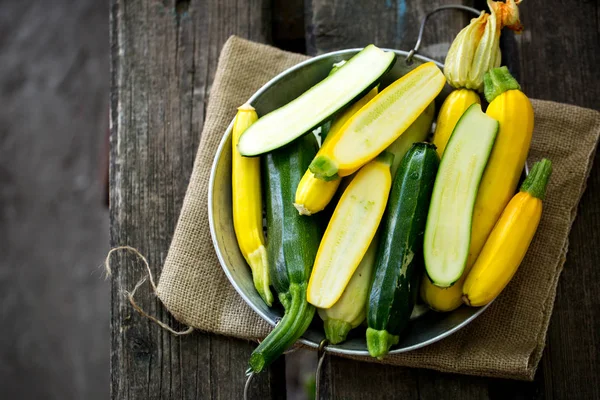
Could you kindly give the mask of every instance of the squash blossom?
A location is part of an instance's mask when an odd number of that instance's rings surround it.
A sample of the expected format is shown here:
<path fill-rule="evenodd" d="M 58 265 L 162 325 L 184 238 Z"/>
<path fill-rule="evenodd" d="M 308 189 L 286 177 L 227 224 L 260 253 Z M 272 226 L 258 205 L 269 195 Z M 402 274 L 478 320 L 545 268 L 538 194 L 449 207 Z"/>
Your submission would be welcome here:
<path fill-rule="evenodd" d="M 486 72 L 493 68 L 499 67 L 501 63 L 501 54 L 499 44 L 501 30 L 504 26 L 519 33 L 524 29 L 519 19 L 519 13 L 517 5 L 521 0 L 509 0 L 505 2 L 487 0 L 490 13 L 482 11 L 480 16 L 471 20 L 470 24 L 459 33 L 451 45 L 445 62 L 444 73 L 450 85 L 458 89 L 463 88 L 475 90 L 479 92 L 483 92 L 483 78 Z"/>
<path fill-rule="evenodd" d="M 500 23 L 501 27 L 505 27 L 518 33 L 522 32 L 524 28 L 519 19 L 519 10 L 517 6 L 523 0 L 507 0 L 506 3 L 500 2 L 498 1 L 488 2 L 488 4 L 491 9 Z"/>

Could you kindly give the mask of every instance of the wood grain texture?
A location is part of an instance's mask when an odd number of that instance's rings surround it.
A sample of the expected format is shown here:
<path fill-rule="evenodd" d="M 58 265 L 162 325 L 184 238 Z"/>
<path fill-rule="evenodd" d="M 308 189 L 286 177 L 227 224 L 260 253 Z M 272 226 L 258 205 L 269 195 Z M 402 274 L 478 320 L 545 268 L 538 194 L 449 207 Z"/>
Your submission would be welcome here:
<path fill-rule="evenodd" d="M 428 12 L 441 5 L 455 4 L 472 5 L 472 1 L 464 0 L 436 0 L 424 2 L 397 0 L 359 1 L 309 0 L 307 4 L 307 52 L 312 55 L 351 47 L 360 47 L 372 43 L 378 46 L 406 50 L 412 49 L 417 39 L 421 19 Z M 432 17 L 425 30 L 421 53 L 439 60 L 444 58 L 453 38 L 471 17 L 464 12 L 451 10 L 440 13 Z"/>
<path fill-rule="evenodd" d="M 272 0 L 272 33 L 273 45 L 281 49 L 302 54 L 306 53 L 305 27 L 304 0 Z"/>
<path fill-rule="evenodd" d="M 345 399 L 349 400 L 368 399 L 378 400 L 382 399 L 400 398 L 409 400 L 419 398 L 418 370 L 406 368 L 392 368 L 371 363 L 354 361 L 329 355 L 322 371 L 320 394 L 320 399 Z"/>
<path fill-rule="evenodd" d="M 534 383 L 443 374 L 434 371 L 394 368 L 331 357 L 325 369 L 321 394 L 322 398 L 357 399 L 361 398 L 478 399 L 578 399 L 599 398 L 600 355 L 599 332 L 600 297 L 592 287 L 600 277 L 596 265 L 600 259 L 600 250 L 589 243 L 600 243 L 600 204 L 595 200 L 600 194 L 600 168 L 596 162 L 591 174 L 570 239 L 570 249 L 566 266 L 559 285 L 556 303 L 548 335 L 548 344 Z M 565 102 L 599 109 L 599 73 L 596 67 L 600 61 L 598 34 L 599 4 L 592 1 L 538 1 L 530 0 L 520 6 L 527 30 L 520 36 L 509 33 L 502 36 L 503 62 L 519 77 L 525 91 L 531 97 Z M 455 2 L 418 2 L 391 1 L 369 2 L 339 2 L 328 0 L 312 0 L 307 14 L 310 20 L 307 26 L 307 49 L 312 55 L 343 48 L 360 46 L 373 42 L 379 45 L 409 50 L 416 40 L 418 17 L 438 4 Z M 465 17 L 450 14 L 436 16 L 434 32 L 426 31 L 422 53 L 441 60 L 454 36 L 466 21 Z M 482 0 L 462 3 L 482 9 L 486 6 Z"/>
<path fill-rule="evenodd" d="M 110 197 L 111 246 L 131 245 L 147 256 L 155 276 L 159 276 L 175 226 L 192 167 L 204 119 L 205 108 L 221 47 L 230 34 L 234 34 L 261 42 L 270 42 L 271 31 L 269 2 L 264 0 L 238 1 L 113 0 L 111 6 L 111 51 L 112 57 Z M 143 274 L 140 262 L 132 255 L 119 253 L 113 257 L 112 298 L 112 350 L 111 355 L 112 397 L 116 399 L 223 399 L 242 398 L 248 356 L 254 347 L 251 343 L 197 332 L 187 337 L 176 338 L 134 312 L 122 294 L 122 290 L 131 289 Z M 251 391 L 253 398 L 282 398 L 285 369 L 281 361 L 270 371 L 254 379 Z M 168 314 L 153 295 L 144 289 L 136 297 L 142 308 L 178 329 L 183 329 Z"/>

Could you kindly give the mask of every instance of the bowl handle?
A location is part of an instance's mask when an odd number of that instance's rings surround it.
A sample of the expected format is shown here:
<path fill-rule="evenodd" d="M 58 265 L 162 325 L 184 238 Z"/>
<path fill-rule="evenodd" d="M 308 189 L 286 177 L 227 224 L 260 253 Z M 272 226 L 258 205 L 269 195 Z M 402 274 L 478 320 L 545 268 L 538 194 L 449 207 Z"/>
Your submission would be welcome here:
<path fill-rule="evenodd" d="M 406 58 L 406 62 L 409 66 L 413 62 L 412 58 L 418 51 L 421 45 L 425 27 L 428 19 L 433 15 L 440 11 L 451 9 L 456 9 L 466 11 L 478 16 L 484 11 L 482 11 L 471 7 L 460 5 L 448 5 L 444 6 L 441 6 L 433 10 L 425 15 L 422 20 L 418 36 L 417 41 L 414 47 L 409 53 Z"/>
<path fill-rule="evenodd" d="M 318 360 L 317 367 L 315 371 L 315 400 L 320 400 L 320 379 L 322 374 L 321 370 L 326 356 L 326 347 L 328 343 L 328 339 L 323 339 L 320 343 L 318 349 Z"/>

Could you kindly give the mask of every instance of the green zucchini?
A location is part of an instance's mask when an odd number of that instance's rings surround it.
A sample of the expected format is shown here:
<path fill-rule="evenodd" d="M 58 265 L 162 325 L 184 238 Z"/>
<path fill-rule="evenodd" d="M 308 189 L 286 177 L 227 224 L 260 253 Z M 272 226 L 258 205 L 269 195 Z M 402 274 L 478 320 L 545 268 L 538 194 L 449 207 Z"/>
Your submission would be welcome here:
<path fill-rule="evenodd" d="M 318 132 L 317 136 L 319 148 L 321 147 L 327 136 L 332 126 L 333 116 L 332 118 L 322 123 L 322 125 L 314 130 L 313 129 L 313 133 Z M 331 70 L 327 76 L 330 76 L 339 70 L 347 61 L 343 60 L 338 63 L 334 63 Z"/>
<path fill-rule="evenodd" d="M 345 341 L 349 331 L 360 325 L 366 319 L 366 311 L 379 240 L 378 239 L 379 233 L 377 232 L 368 249 L 339 300 L 330 309 L 318 309 L 318 313 L 324 323 L 324 328 L 326 336 L 330 343 L 337 344 Z M 407 130 L 385 150 L 395 155 L 391 168 L 391 176 L 394 177 L 404 157 L 414 143 L 424 141 L 430 132 L 431 124 L 436 110 L 433 101 Z M 343 179 L 342 184 L 346 187 L 354 174 Z"/>
<path fill-rule="evenodd" d="M 338 111 L 355 100 L 361 97 L 374 87 L 385 73 L 393 66 L 396 57 L 394 52 L 386 52 L 373 45 L 369 45 L 349 60 L 333 73 L 289 103 L 263 116 L 241 135 L 238 145 L 238 149 L 243 156 L 255 156 L 263 154 L 286 145 L 301 136 L 311 131 L 329 119 Z"/>
<path fill-rule="evenodd" d="M 298 139 L 288 146 L 268 154 L 261 158 L 263 170 L 262 175 L 265 180 L 265 190 L 267 229 L 267 253 L 272 283 L 285 310 L 283 317 L 272 331 L 252 353 L 249 363 L 249 370 L 256 373 L 260 372 L 279 356 L 301 336 L 308 327 L 315 313 L 315 308 L 306 302 L 306 288 L 321 238 L 322 230 L 318 217 L 310 217 L 299 215 L 292 202 L 299 182 L 318 149 L 317 139 L 311 134 Z"/>
<path fill-rule="evenodd" d="M 398 343 L 399 336 L 408 323 L 415 303 L 419 277 L 422 272 L 422 241 L 429 205 L 439 161 L 434 145 L 426 143 L 415 143 L 405 155 L 394 179 L 382 228 L 375 266 L 375 273 L 370 292 L 367 317 L 368 328 L 366 334 L 368 351 L 373 357 L 382 358 L 394 344 Z"/>
<path fill-rule="evenodd" d="M 427 275 L 434 285 L 444 288 L 452 286 L 463 274 L 469 251 L 473 210 L 481 178 L 484 171 L 498 131 L 499 125 L 497 121 L 483 113 L 479 104 L 473 104 L 463 114 L 456 125 L 444 152 L 435 184 L 425 230 L 424 245 L 424 257 Z"/>

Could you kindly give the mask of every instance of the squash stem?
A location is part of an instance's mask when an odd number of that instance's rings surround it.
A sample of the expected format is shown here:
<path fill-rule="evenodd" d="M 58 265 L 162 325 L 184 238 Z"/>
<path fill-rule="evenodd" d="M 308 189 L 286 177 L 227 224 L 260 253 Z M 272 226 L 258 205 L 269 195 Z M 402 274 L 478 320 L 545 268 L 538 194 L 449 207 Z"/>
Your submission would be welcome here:
<path fill-rule="evenodd" d="M 314 174 L 316 178 L 326 181 L 332 181 L 339 178 L 338 173 L 338 168 L 336 164 L 328 157 L 321 155 L 316 157 L 311 163 L 309 167 L 310 171 Z"/>
<path fill-rule="evenodd" d="M 347 336 L 349 332 L 352 328 L 349 322 L 339 320 L 332 319 L 324 321 L 324 327 L 325 333 L 327 338 L 331 344 L 337 344 L 345 341 Z"/>
<path fill-rule="evenodd" d="M 249 364 L 249 370 L 255 373 L 259 373 L 267 367 L 301 336 L 308 327 L 316 309 L 306 301 L 306 284 L 297 284 L 291 283 L 290 288 L 291 302 L 283 317 L 268 336 L 260 344 L 253 352 L 250 357 Z"/>
<path fill-rule="evenodd" d="M 540 161 L 534 164 L 529 174 L 521 186 L 520 191 L 529 193 L 530 195 L 539 199 L 544 200 L 549 179 L 552 172 L 552 164 L 550 160 L 544 158 Z"/>
<path fill-rule="evenodd" d="M 278 296 L 278 298 L 280 302 L 284 309 L 285 310 L 287 311 L 291 305 L 291 296 L 289 292 L 284 292 L 286 293 L 280 293 Z"/>
<path fill-rule="evenodd" d="M 385 330 L 376 330 L 372 328 L 368 328 L 366 333 L 367 345 L 368 350 L 371 356 L 377 358 L 381 360 L 389 351 L 391 347 L 399 342 L 399 336 L 391 334 Z"/>
<path fill-rule="evenodd" d="M 517 81 L 510 73 L 506 65 L 501 67 L 492 69 L 484 75 L 484 92 L 486 100 L 490 103 L 498 96 L 503 93 L 510 90 L 520 90 L 521 88 Z"/>

